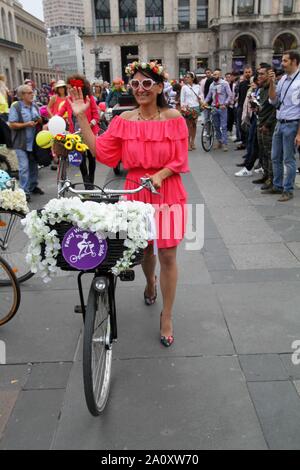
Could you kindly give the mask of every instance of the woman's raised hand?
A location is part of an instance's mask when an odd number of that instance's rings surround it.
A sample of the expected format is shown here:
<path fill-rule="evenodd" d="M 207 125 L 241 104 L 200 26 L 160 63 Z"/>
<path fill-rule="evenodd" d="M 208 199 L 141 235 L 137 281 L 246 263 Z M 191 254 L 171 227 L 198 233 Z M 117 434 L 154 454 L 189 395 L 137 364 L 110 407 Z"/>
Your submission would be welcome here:
<path fill-rule="evenodd" d="M 90 100 L 88 96 L 86 97 L 86 101 L 85 101 L 83 96 L 82 89 L 80 88 L 72 88 L 70 91 L 70 96 L 68 99 L 73 111 L 74 115 L 77 116 L 83 113 L 85 113 L 90 106 Z"/>

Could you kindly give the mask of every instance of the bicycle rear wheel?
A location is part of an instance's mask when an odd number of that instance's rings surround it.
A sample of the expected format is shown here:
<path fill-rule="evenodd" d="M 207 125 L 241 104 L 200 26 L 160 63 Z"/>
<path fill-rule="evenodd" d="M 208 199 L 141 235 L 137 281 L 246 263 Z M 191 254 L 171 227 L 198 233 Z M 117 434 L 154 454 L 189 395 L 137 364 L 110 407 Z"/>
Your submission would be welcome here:
<path fill-rule="evenodd" d="M 25 282 L 34 275 L 30 270 L 26 262 L 26 257 L 28 250 L 29 240 L 25 233 L 21 221 L 25 218 L 24 214 L 14 211 L 5 210 L 0 208 L 0 255 L 8 262 L 16 276 L 19 283 Z M 0 280 L 0 286 L 8 285 L 6 280 Z"/>
<path fill-rule="evenodd" d="M 86 312 L 85 320 L 83 344 L 83 370 L 84 388 L 87 406 L 90 412 L 94 416 L 99 416 L 105 408 L 108 399 L 110 387 L 112 359 L 112 343 L 109 289 L 108 285 L 103 293 L 98 292 L 95 288 L 93 283 L 90 290 Z"/>
<path fill-rule="evenodd" d="M 210 120 L 203 125 L 201 140 L 203 149 L 206 152 L 210 152 L 213 146 L 214 140 L 214 129 L 213 125 Z"/>
<path fill-rule="evenodd" d="M 14 317 L 17 312 L 19 308 L 20 302 L 21 297 L 19 284 L 14 273 L 8 264 L 4 259 L 0 257 L 0 280 L 5 282 L 6 287 L 1 286 L 0 291 L 0 326 L 2 326 L 10 321 Z"/>

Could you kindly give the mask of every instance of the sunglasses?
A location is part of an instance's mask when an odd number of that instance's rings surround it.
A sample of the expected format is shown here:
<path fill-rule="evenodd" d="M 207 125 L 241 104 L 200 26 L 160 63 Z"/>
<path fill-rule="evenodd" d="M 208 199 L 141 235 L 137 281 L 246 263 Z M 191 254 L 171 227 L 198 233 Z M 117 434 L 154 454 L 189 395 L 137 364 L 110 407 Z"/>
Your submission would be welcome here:
<path fill-rule="evenodd" d="M 153 80 L 149 78 L 150 79 L 145 79 L 141 81 L 140 81 L 136 79 L 132 79 L 129 83 L 131 87 L 133 90 L 137 90 L 141 87 L 146 91 L 148 91 L 152 89 L 154 85 L 158 84 Z"/>

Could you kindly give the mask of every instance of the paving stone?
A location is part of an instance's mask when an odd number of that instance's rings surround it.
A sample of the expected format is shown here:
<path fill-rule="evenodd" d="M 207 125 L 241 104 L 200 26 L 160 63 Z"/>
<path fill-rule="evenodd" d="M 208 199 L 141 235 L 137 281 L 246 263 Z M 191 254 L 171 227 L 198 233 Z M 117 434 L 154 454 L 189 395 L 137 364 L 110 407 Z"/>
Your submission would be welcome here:
<path fill-rule="evenodd" d="M 82 319 L 74 314 L 74 305 L 79 303 L 79 295 L 71 291 L 62 291 L 62 294 L 57 295 L 50 291 L 36 291 L 33 296 L 32 292 L 23 292 L 21 305 L 18 313 L 12 322 L 8 323 L 1 331 L 1 339 L 6 342 L 8 364 L 50 362 L 69 362 L 73 360 L 79 336 L 82 326 Z"/>
<path fill-rule="evenodd" d="M 50 448 L 58 422 L 59 417 L 63 402 L 64 394 L 64 390 L 42 390 L 38 391 L 25 391 L 21 392 L 6 427 L 4 436 L 0 443 L 0 450 L 46 450 Z"/>
<path fill-rule="evenodd" d="M 286 370 L 290 378 L 295 379 L 299 379 L 300 381 L 300 364 L 297 365 L 293 363 L 293 354 L 297 352 L 293 348 L 293 352 L 289 354 L 284 354 L 280 355 L 280 358 L 283 363 Z M 296 356 L 296 358 L 299 363 L 300 356 L 299 352 Z M 299 334 L 299 342 L 300 340 L 300 332 Z M 292 348 L 291 346 L 291 350 L 292 352 Z"/>
<path fill-rule="evenodd" d="M 232 245 L 228 245 L 229 253 L 235 265 L 238 270 L 261 269 L 286 268 L 300 268 L 300 262 L 290 251 L 284 244 L 276 243 L 266 243 L 262 244 L 252 244 Z"/>
<path fill-rule="evenodd" d="M 300 242 L 295 242 L 291 243 L 287 243 L 287 246 L 289 249 L 299 261 L 300 259 Z"/>
<path fill-rule="evenodd" d="M 211 271 L 210 275 L 213 284 L 237 284 L 265 282 L 290 281 L 300 281 L 300 268 L 291 268 L 289 269 L 283 269 L 253 270 L 215 271 Z"/>
<path fill-rule="evenodd" d="M 230 284 L 215 286 L 224 314 L 238 354 L 251 354 L 286 353 L 291 351 L 292 343 L 299 340 L 299 310 L 300 298 L 299 283 L 289 282 L 272 282 L 268 283 L 239 284 L 238 286 Z"/>
<path fill-rule="evenodd" d="M 294 384 L 296 388 L 297 392 L 299 395 L 300 397 L 300 381 L 295 381 Z"/>
<path fill-rule="evenodd" d="M 230 355 L 235 353 L 225 321 L 213 287 L 206 285 L 200 285 L 196 287 L 197 295 L 195 299 L 195 285 L 179 285 L 174 310 L 174 332 L 176 339 L 174 346 L 167 351 L 170 356 L 221 355 Z M 134 287 L 120 287 L 117 292 L 117 313 L 119 336 L 119 340 L 115 348 L 115 357 L 119 358 L 148 357 L 157 357 L 166 354 L 165 348 L 159 344 L 159 333 L 160 315 L 162 308 L 162 302 L 160 290 L 156 306 L 146 307 L 143 300 L 143 289 L 141 289 L 139 297 Z"/>
<path fill-rule="evenodd" d="M 186 450 L 191 449 L 267 449 L 258 420 L 247 392 L 245 383 L 236 358 L 224 357 L 206 358 L 178 358 L 120 361 L 113 362 L 113 377 L 110 399 L 102 418 L 96 419 L 89 416 L 85 403 L 82 384 L 82 373 L 80 365 L 76 364 L 72 372 L 53 449 L 129 450 L 144 449 L 148 450 L 160 449 Z"/>
<path fill-rule="evenodd" d="M 64 389 L 66 388 L 69 376 L 73 363 L 44 363 L 40 364 L 33 364 L 31 372 L 29 378 L 26 384 L 23 389 L 26 390 L 53 389 Z"/>
<path fill-rule="evenodd" d="M 1 444 L 1 439 L 8 421 L 12 412 L 19 395 L 19 391 L 15 390 L 5 390 L 7 391 L 3 390 L 0 389 L 0 446 Z"/>
<path fill-rule="evenodd" d="M 280 243 L 282 239 L 266 222 L 254 209 L 249 207 L 245 208 L 241 207 L 227 207 L 223 208 L 217 207 L 209 207 L 214 221 L 227 247 L 230 245 L 249 244 Z"/>
<path fill-rule="evenodd" d="M 271 450 L 300 450 L 300 398 L 291 382 L 282 382 L 253 382 L 248 383 L 248 388 L 261 423 L 266 440 Z"/>
<path fill-rule="evenodd" d="M 288 375 L 280 359 L 279 355 L 271 354 L 267 354 L 263 355 L 255 355 L 239 356 L 240 363 L 243 371 L 245 375 L 247 382 L 267 381 L 284 380 L 288 380 Z"/>
<path fill-rule="evenodd" d="M 29 377 L 31 370 L 31 365 L 0 365 L 0 390 L 6 390 L 4 391 L 13 390 L 21 390 L 25 385 Z"/>

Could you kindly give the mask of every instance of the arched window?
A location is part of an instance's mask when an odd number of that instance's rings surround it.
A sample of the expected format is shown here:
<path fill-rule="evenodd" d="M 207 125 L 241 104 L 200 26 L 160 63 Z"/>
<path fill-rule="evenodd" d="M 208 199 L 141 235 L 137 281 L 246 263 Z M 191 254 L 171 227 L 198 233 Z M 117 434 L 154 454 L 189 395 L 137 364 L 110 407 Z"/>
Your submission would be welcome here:
<path fill-rule="evenodd" d="M 7 18 L 5 10 L 2 7 L 1 14 L 1 19 L 3 35 L 4 39 L 9 40 L 8 26 L 7 22 Z"/>
<path fill-rule="evenodd" d="M 120 26 L 121 32 L 136 31 L 137 29 L 137 0 L 119 0 L 119 10 Z"/>
<path fill-rule="evenodd" d="M 111 28 L 110 4 L 110 0 L 94 0 L 95 4 L 95 10 L 96 24 L 97 32 L 110 32 Z"/>
<path fill-rule="evenodd" d="M 14 26 L 13 17 L 11 13 L 12 12 L 9 12 L 8 17 L 9 25 L 10 35 L 11 41 L 15 42 L 16 41 L 15 36 Z"/>

